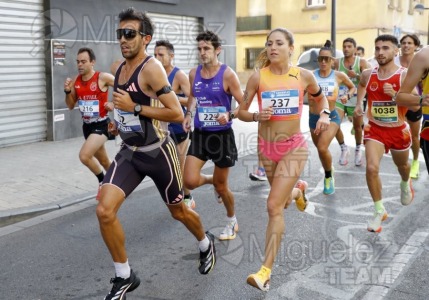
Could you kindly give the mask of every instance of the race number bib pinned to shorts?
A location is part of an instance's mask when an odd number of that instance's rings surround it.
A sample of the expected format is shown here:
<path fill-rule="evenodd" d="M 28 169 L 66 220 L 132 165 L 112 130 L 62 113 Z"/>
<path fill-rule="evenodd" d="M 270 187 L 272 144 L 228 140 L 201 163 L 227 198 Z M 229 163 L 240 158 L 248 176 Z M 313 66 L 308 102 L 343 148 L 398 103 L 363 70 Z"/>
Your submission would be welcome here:
<path fill-rule="evenodd" d="M 201 127 L 212 127 L 223 126 L 216 120 L 220 113 L 226 113 L 226 107 L 222 106 L 211 107 L 199 106 L 197 109 L 199 121 L 201 125 Z"/>
<path fill-rule="evenodd" d="M 99 100 L 78 100 L 78 105 L 83 119 L 88 120 L 97 120 L 99 117 Z"/>
<path fill-rule="evenodd" d="M 272 106 L 273 110 L 273 115 L 278 116 L 290 116 L 299 114 L 299 90 L 281 90 L 277 91 L 265 91 L 261 93 L 262 103 L 262 109 Z"/>
<path fill-rule="evenodd" d="M 125 133 L 134 132 L 143 132 L 140 121 L 138 116 L 134 116 L 134 112 L 128 112 L 117 109 L 114 109 L 114 119 L 118 130 Z"/>
<path fill-rule="evenodd" d="M 371 113 L 375 120 L 378 121 L 387 123 L 398 122 L 398 111 L 396 103 L 392 101 L 388 100 L 384 101 L 374 101 L 372 102 Z"/>

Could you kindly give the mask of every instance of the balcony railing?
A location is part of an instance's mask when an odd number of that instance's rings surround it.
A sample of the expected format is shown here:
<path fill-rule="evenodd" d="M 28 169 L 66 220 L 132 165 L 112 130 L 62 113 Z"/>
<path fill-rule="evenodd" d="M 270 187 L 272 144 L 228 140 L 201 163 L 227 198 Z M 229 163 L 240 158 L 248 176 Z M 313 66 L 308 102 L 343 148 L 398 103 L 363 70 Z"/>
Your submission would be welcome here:
<path fill-rule="evenodd" d="M 242 17 L 237 18 L 237 31 L 248 31 L 267 30 L 271 30 L 271 15 L 266 15 L 262 16 Z"/>

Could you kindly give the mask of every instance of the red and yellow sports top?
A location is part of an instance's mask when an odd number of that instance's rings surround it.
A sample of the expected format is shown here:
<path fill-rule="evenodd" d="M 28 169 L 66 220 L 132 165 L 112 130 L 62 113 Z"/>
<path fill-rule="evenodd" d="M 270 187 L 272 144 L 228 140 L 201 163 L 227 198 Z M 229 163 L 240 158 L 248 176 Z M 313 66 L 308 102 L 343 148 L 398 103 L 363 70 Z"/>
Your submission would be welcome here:
<path fill-rule="evenodd" d="M 398 127 L 403 125 L 405 121 L 405 115 L 408 109 L 406 106 L 398 106 L 392 97 L 384 93 L 383 85 L 390 82 L 396 92 L 400 89 L 402 72 L 406 69 L 401 67 L 393 74 L 389 77 L 385 79 L 380 79 L 378 76 L 378 67 L 374 67 L 372 71 L 366 88 L 368 103 L 367 116 L 368 120 L 382 127 Z"/>
<path fill-rule="evenodd" d="M 270 120 L 293 120 L 300 119 L 303 108 L 303 101 L 304 91 L 301 85 L 300 68 L 291 66 L 286 74 L 278 75 L 272 73 L 268 67 L 260 69 L 260 78 L 259 87 L 257 92 L 259 109 L 261 111 L 265 108 L 271 106 L 273 107 L 273 114 Z"/>

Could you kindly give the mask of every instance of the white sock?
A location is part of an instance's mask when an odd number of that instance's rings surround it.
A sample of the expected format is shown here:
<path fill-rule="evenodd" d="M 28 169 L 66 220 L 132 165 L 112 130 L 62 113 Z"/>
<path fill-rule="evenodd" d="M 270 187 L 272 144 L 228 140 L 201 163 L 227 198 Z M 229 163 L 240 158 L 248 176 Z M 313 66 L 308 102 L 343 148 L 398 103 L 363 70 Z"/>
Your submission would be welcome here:
<path fill-rule="evenodd" d="M 115 271 L 116 277 L 120 277 L 126 279 L 130 277 L 130 272 L 131 270 L 128 262 L 128 258 L 127 261 L 124 263 L 122 263 L 114 262 Z"/>
<path fill-rule="evenodd" d="M 356 146 L 356 151 L 360 151 L 361 144 L 357 145 Z"/>
<path fill-rule="evenodd" d="M 227 217 L 227 221 L 230 222 L 236 222 L 237 220 L 236 221 L 236 216 L 235 215 L 232 217 Z"/>
<path fill-rule="evenodd" d="M 403 189 L 407 188 L 409 184 L 409 180 L 407 181 L 405 181 L 401 180 L 400 185 L 401 188 Z"/>
<path fill-rule="evenodd" d="M 208 238 L 206 234 L 205 237 L 203 240 L 199 241 L 199 250 L 203 252 L 207 251 L 209 247 L 210 243 L 209 239 Z"/>

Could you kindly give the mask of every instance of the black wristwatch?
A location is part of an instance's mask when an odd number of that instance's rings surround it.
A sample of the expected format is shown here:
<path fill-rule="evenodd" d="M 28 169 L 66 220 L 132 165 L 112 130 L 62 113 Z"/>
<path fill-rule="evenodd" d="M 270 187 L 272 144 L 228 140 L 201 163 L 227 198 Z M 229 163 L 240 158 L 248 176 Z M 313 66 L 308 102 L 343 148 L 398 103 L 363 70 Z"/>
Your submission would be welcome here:
<path fill-rule="evenodd" d="M 320 116 L 322 113 L 325 114 L 330 115 L 331 113 L 331 111 L 329 109 L 325 108 L 320 112 Z"/>
<path fill-rule="evenodd" d="M 68 90 L 64 89 L 64 92 L 66 95 L 71 93 L 71 90 Z"/>
<path fill-rule="evenodd" d="M 233 121 L 231 120 L 235 118 L 235 115 L 233 111 L 231 111 L 229 115 L 229 121 Z"/>
<path fill-rule="evenodd" d="M 137 103 L 136 105 L 135 103 L 134 110 L 134 116 L 138 116 L 142 110 L 142 106 L 141 105 Z"/>

